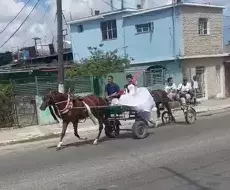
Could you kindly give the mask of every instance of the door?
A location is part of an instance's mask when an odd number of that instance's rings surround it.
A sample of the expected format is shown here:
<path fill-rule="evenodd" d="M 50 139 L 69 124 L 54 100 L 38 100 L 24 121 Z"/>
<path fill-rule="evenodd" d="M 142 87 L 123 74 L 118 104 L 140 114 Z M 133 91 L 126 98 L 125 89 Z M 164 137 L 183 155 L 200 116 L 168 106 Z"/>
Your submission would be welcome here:
<path fill-rule="evenodd" d="M 230 95 L 230 63 L 229 62 L 225 62 L 225 80 L 226 92 L 226 96 L 229 97 Z"/>
<path fill-rule="evenodd" d="M 196 67 L 196 73 L 199 89 L 199 93 L 197 93 L 197 98 L 201 98 L 205 97 L 205 85 L 204 78 L 205 68 L 203 67 Z"/>

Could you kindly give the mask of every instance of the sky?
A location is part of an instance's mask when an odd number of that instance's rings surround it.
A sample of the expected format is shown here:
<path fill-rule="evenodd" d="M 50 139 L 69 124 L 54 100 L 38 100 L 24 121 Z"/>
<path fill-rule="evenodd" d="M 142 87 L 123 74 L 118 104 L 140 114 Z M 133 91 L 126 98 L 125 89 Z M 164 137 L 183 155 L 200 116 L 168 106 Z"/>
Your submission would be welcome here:
<path fill-rule="evenodd" d="M 23 25 L 19 31 L 0 49 L 0 53 L 7 50 L 11 51 L 15 51 L 17 46 L 20 47 L 32 45 L 35 43 L 31 38 L 36 37 L 42 38 L 42 43 L 45 44 L 51 43 L 52 41 L 56 42 L 56 30 L 57 26 L 56 19 L 56 0 L 41 0 L 41 2 L 34 11 L 29 18 Z M 23 11 L 17 19 L 2 33 L 1 32 L 2 30 L 7 24 L 20 10 L 28 0 L 0 0 L 0 38 L 1 36 L 0 46 L 9 38 L 25 18 L 35 4 L 37 0 L 32 0 L 29 4 Z M 102 12 L 110 10 L 112 8 L 104 2 L 110 2 L 110 0 L 63 0 L 63 12 L 67 21 L 72 17 L 72 19 L 83 17 L 90 15 L 91 10 L 95 10 L 98 9 Z M 230 0 L 187 0 L 187 2 L 210 3 L 212 4 L 223 5 L 227 7 L 224 11 L 225 18 L 224 29 L 226 35 L 225 42 L 227 42 L 230 38 Z M 145 8 L 149 8 L 164 5 L 170 3 L 170 0 L 145 0 L 146 4 Z M 64 28 L 69 29 L 64 20 L 63 22 Z M 125 0 L 126 3 L 133 2 L 136 0 Z M 116 1 L 122 1 L 120 0 L 113 0 Z M 68 41 L 68 35 L 67 38 Z"/>

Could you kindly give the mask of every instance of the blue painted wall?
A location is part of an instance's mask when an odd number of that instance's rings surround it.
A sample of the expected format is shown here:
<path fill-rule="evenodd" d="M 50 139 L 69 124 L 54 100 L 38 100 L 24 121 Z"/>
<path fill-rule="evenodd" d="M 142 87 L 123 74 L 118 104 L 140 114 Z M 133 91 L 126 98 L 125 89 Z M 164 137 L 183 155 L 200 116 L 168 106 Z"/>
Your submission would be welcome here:
<path fill-rule="evenodd" d="M 230 41 L 230 17 L 224 17 L 223 21 L 224 21 L 223 27 L 224 27 L 223 31 L 224 41 L 224 45 L 228 44 L 228 41 Z"/>
<path fill-rule="evenodd" d="M 172 9 L 163 10 L 156 12 L 152 12 L 140 15 L 124 18 L 124 25 L 125 37 L 126 51 L 128 55 L 134 58 L 134 63 L 138 63 L 158 61 L 173 59 L 174 55 L 173 46 L 173 20 L 172 13 L 173 15 Z M 176 34 L 175 39 L 175 51 L 176 55 L 182 54 L 183 50 L 183 40 L 182 42 L 183 35 L 181 21 L 181 16 L 179 10 L 176 11 L 175 34 Z M 145 33 L 137 34 L 136 30 L 135 25 L 140 24 L 148 23 L 149 22 L 154 22 L 154 31 Z"/>
<path fill-rule="evenodd" d="M 85 22 L 83 25 L 84 30 L 81 34 L 77 32 L 77 27 L 79 23 L 70 25 L 71 31 L 72 44 L 74 60 L 79 60 L 80 58 L 87 57 L 90 55 L 87 47 L 91 46 L 92 47 L 98 46 L 100 43 L 104 44 L 103 49 L 107 51 L 110 50 L 118 49 L 119 53 L 123 55 L 126 52 L 129 56 L 135 58 L 133 63 L 152 62 L 157 61 L 168 60 L 173 59 L 174 55 L 173 46 L 173 13 L 172 9 L 166 9 L 159 11 L 152 12 L 140 15 L 124 18 L 122 17 L 130 13 L 118 14 L 107 16 L 103 19 Z M 117 31 L 118 35 L 117 39 L 104 41 L 103 42 L 100 27 L 100 21 L 115 19 L 117 20 Z M 176 11 L 175 28 L 175 51 L 176 55 L 183 55 L 183 40 L 182 21 L 180 11 L 178 7 Z M 148 33 L 136 34 L 136 30 L 135 25 L 154 21 L 154 31 Z"/>
<path fill-rule="evenodd" d="M 124 35 L 122 26 L 123 24 L 123 20 L 122 16 L 126 15 L 128 13 L 121 13 L 123 14 L 119 14 L 107 16 L 103 19 L 96 20 L 83 23 L 82 22 L 84 30 L 82 33 L 78 33 L 77 28 L 77 26 L 81 23 L 71 25 L 70 27 L 71 33 L 72 47 L 74 59 L 75 61 L 80 59 L 81 58 L 88 57 L 90 54 L 87 48 L 87 47 L 91 46 L 92 47 L 98 47 L 99 44 L 104 44 L 103 49 L 107 51 L 112 50 L 118 49 L 119 53 L 120 54 L 124 54 Z M 100 22 L 103 21 L 110 20 L 112 19 L 116 19 L 117 21 L 117 39 L 109 40 L 102 40 L 102 36 L 100 26 Z"/>

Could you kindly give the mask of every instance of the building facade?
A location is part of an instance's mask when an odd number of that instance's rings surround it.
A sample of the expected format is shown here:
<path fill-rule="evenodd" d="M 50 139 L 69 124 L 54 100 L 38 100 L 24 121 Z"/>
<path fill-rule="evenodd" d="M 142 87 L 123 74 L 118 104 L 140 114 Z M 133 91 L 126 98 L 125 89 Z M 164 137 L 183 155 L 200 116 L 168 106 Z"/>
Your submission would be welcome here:
<path fill-rule="evenodd" d="M 117 49 L 120 55 L 127 55 L 133 58 L 132 67 L 127 72 L 132 73 L 142 69 L 143 74 L 140 80 L 143 85 L 157 89 L 163 87 L 168 77 L 173 77 L 177 84 L 181 82 L 183 74 L 191 78 L 194 74 L 198 75 L 200 87 L 200 96 L 205 98 L 218 97 L 223 97 L 225 94 L 225 90 L 222 84 L 224 83 L 224 73 L 223 59 L 225 55 L 223 52 L 223 32 L 222 15 L 223 7 L 202 4 L 178 3 L 179 4 L 169 5 L 153 9 L 143 10 L 125 9 L 96 15 L 69 22 L 71 31 L 72 47 L 75 62 L 82 58 L 91 55 L 87 47 L 97 47 L 102 44 L 105 51 Z M 216 81 L 215 83 L 209 81 L 210 77 Z"/>

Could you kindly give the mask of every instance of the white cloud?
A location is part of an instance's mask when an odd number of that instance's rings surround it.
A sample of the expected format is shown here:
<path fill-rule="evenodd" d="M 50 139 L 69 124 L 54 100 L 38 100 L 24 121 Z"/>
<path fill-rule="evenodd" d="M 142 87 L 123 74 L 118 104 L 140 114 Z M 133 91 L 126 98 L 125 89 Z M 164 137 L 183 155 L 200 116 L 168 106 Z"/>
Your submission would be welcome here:
<path fill-rule="evenodd" d="M 33 44 L 33 40 L 30 39 L 33 37 L 39 37 L 43 39 L 46 39 L 46 43 L 50 43 L 52 41 L 53 35 L 56 36 L 56 23 L 54 23 L 55 18 L 56 6 L 56 0 L 45 0 L 45 6 L 50 5 L 50 9 L 42 23 L 39 23 L 44 13 L 44 5 L 38 6 L 34 12 L 27 21 L 11 40 L 3 47 L 0 51 L 11 50 L 11 47 L 15 47 L 17 46 L 21 47 L 25 44 L 27 46 Z M 111 8 L 108 4 L 104 3 L 103 0 L 63 0 L 63 8 L 66 19 L 69 20 L 71 15 L 73 19 L 90 15 L 91 9 L 94 10 L 98 9 L 102 12 L 110 10 Z M 7 23 L 17 14 L 24 5 L 23 0 L 18 1 L 12 0 L 0 0 L 0 31 L 4 28 Z M 27 7 L 13 23 L 0 35 L 2 43 L 15 31 L 22 21 L 25 18 L 32 8 L 34 4 Z M 169 4 L 172 0 L 146 0 L 147 7 L 151 7 L 158 6 L 165 4 Z M 198 1 L 203 3 L 208 2 L 218 4 L 226 5 L 230 0 L 189 0 L 196 3 Z M 136 1 L 134 0 L 124 0 L 127 1 Z M 104 1 L 111 2 L 108 0 L 104 0 Z M 116 1 L 122 1 L 118 0 Z"/>

